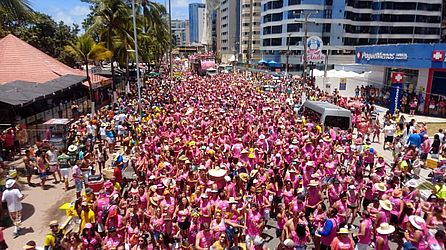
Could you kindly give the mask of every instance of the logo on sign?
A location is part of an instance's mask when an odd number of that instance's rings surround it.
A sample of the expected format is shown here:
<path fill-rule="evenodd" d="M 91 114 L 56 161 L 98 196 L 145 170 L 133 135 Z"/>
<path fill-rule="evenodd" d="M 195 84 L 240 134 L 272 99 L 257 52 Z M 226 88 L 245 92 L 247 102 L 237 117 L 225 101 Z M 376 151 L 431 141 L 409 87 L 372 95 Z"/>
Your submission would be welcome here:
<path fill-rule="evenodd" d="M 392 83 L 402 83 L 404 78 L 404 73 L 402 72 L 392 72 Z"/>
<path fill-rule="evenodd" d="M 432 53 L 432 62 L 443 62 L 445 58 L 445 51 L 441 50 L 434 50 Z"/>
<path fill-rule="evenodd" d="M 373 53 L 361 52 L 357 52 L 356 56 L 358 60 L 362 60 L 363 59 L 368 61 L 373 60 L 407 60 L 408 58 L 408 54 L 406 53 L 387 53 L 379 52 Z"/>
<path fill-rule="evenodd" d="M 312 36 L 307 39 L 307 62 L 319 63 L 324 61 L 325 60 L 325 56 L 322 52 L 323 44 L 323 42 L 321 38 L 317 36 Z"/>
<path fill-rule="evenodd" d="M 318 53 L 322 51 L 323 43 L 322 39 L 320 37 L 316 36 L 312 36 L 307 39 L 307 53 Z"/>

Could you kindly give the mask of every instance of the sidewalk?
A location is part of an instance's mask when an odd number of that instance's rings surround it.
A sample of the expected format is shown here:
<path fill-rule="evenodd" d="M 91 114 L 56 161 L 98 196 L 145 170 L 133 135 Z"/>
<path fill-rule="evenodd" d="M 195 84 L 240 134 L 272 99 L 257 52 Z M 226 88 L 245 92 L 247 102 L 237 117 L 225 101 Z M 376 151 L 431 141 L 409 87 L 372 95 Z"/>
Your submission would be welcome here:
<path fill-rule="evenodd" d="M 406 120 L 414 119 L 417 121 L 421 121 L 429 123 L 446 123 L 446 118 L 436 117 L 426 116 L 422 115 L 418 115 L 410 116 L 409 114 L 405 113 L 400 113 L 405 116 Z M 381 106 L 375 105 L 374 105 L 376 109 L 379 113 L 384 115 L 388 110 L 387 108 Z"/>

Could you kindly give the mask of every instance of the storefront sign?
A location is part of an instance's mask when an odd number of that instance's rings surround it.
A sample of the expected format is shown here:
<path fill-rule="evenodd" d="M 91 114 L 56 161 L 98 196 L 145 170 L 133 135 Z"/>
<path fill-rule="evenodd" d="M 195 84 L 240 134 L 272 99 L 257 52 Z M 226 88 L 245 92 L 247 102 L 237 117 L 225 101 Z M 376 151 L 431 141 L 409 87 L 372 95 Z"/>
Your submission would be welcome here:
<path fill-rule="evenodd" d="M 439 69 L 445 69 L 446 65 L 445 61 L 446 57 L 446 44 L 438 43 L 434 44 L 406 44 L 384 45 L 360 46 L 356 47 L 355 52 L 355 62 L 359 64 L 375 65 L 377 66 L 392 67 L 416 69 L 428 69 L 432 68 Z"/>
<path fill-rule="evenodd" d="M 382 52 L 370 53 L 358 51 L 356 54 L 356 56 L 359 61 L 364 60 L 368 61 L 373 60 L 407 60 L 408 58 L 408 54 L 406 53 L 384 53 Z"/>

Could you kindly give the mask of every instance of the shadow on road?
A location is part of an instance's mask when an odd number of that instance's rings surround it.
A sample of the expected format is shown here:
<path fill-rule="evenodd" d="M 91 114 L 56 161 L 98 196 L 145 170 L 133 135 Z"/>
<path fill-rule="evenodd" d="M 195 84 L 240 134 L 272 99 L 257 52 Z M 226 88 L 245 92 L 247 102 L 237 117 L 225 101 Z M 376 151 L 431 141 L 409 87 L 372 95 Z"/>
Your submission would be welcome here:
<path fill-rule="evenodd" d="M 22 221 L 24 221 L 29 218 L 35 213 L 35 209 L 33 205 L 28 203 L 22 203 L 23 208 L 22 211 Z"/>
<path fill-rule="evenodd" d="M 30 233 L 34 233 L 34 229 L 32 227 L 28 227 L 26 228 L 21 228 L 20 231 L 20 235 L 22 235 L 22 236 L 27 234 Z"/>

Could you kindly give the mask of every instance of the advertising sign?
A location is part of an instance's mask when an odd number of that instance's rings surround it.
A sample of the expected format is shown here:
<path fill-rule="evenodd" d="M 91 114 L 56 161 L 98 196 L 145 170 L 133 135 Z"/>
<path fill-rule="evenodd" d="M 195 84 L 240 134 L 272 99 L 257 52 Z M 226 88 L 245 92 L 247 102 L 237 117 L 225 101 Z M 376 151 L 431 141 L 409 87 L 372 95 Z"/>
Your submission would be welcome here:
<path fill-rule="evenodd" d="M 339 90 L 346 90 L 346 88 L 347 78 L 340 78 Z"/>
<path fill-rule="evenodd" d="M 312 36 L 307 39 L 307 62 L 314 63 L 321 63 L 325 61 L 325 56 L 322 52 L 323 44 L 323 42 L 321 38 L 317 36 Z"/>
<path fill-rule="evenodd" d="M 402 91 L 404 79 L 404 72 L 392 72 L 391 75 L 392 84 L 391 86 L 389 106 L 389 111 L 393 114 L 394 114 L 396 109 L 399 109 L 401 105 Z"/>

